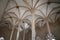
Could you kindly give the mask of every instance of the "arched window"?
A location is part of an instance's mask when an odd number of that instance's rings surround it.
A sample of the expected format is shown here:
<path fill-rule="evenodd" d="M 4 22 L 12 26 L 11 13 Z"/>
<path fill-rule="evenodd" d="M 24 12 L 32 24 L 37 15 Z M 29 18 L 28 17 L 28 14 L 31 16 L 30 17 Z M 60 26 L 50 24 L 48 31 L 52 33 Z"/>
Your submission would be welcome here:
<path fill-rule="evenodd" d="M 22 26 L 24 28 L 22 29 L 26 29 L 30 27 L 29 26 L 27 22 L 24 22 Z"/>
<path fill-rule="evenodd" d="M 52 40 L 56 40 L 56 39 L 54 35 L 51 36 Z M 48 39 L 46 40 L 50 40 L 48 33 L 46 38 Z"/>

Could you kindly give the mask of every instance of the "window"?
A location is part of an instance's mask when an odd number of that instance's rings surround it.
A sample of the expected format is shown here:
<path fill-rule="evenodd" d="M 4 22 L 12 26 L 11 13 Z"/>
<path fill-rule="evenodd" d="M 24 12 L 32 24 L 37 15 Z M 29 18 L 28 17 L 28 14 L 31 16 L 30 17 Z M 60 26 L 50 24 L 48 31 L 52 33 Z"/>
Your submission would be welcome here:
<path fill-rule="evenodd" d="M 55 36 L 53 34 L 51 38 L 53 39 L 51 40 L 56 40 Z M 50 40 L 49 37 L 48 33 L 47 36 L 47 40 Z"/>
<path fill-rule="evenodd" d="M 27 22 L 24 22 L 22 26 L 24 28 L 22 29 L 26 29 L 30 27 L 29 26 Z"/>

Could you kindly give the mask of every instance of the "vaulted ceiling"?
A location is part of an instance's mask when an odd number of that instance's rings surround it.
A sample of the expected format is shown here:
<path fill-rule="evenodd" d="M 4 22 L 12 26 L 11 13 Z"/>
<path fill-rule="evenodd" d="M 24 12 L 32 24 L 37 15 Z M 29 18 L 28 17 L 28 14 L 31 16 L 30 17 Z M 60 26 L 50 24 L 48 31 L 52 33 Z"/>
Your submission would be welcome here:
<path fill-rule="evenodd" d="M 4 19 L 4 18 L 8 20 L 14 25 L 15 25 L 19 22 L 21 21 L 25 21 L 29 23 L 31 25 L 32 16 L 34 13 L 35 17 L 35 21 L 37 25 L 38 23 L 40 26 L 45 24 L 44 19 L 45 21 L 46 17 L 48 17 L 48 21 L 53 23 L 53 22 L 57 21 L 56 20 L 59 16 L 58 12 L 59 14 L 60 12 L 59 13 L 60 9 L 60 2 L 58 0 L 54 1 L 56 0 L 51 1 L 53 0 L 7 0 L 6 5 L 7 6 L 2 8 L 5 8 L 3 12 L 2 13 L 2 17 L 1 17 L 3 21 Z M 13 20 L 13 24 L 12 22 Z M 2 5 L 2 4 L 1 3 L 1 5 Z M 58 16 L 57 17 L 57 15 L 58 15 Z M 8 18 L 7 19 L 7 17 L 8 17 Z M 29 21 L 26 21 L 27 20 Z"/>
<path fill-rule="evenodd" d="M 56 23 L 57 20 L 58 19 L 60 18 L 60 1 L 59 0 L 2 0 L 0 1 L 0 5 L 1 5 L 0 9 L 1 10 L 0 13 L 1 15 L 0 15 L 0 19 L 1 21 L 0 22 L 1 27 L 3 27 L 3 25 L 10 28 L 9 29 L 12 29 L 13 30 L 15 26 L 15 29 L 17 29 L 17 37 L 16 40 L 18 40 L 18 38 L 19 36 L 18 35 L 19 35 L 19 32 L 21 32 L 23 31 L 26 30 L 26 29 L 29 30 L 29 29 L 32 30 L 33 33 L 33 29 L 35 30 L 34 28 L 36 28 L 37 27 L 38 29 L 36 29 L 36 30 L 39 30 L 40 27 L 42 27 L 40 30 L 42 30 L 42 28 L 45 28 L 41 26 L 46 26 L 46 23 L 47 23 L 47 26 L 51 25 L 50 26 Z M 46 31 L 47 28 L 44 29 L 45 31 L 41 31 L 39 35 L 41 34 L 42 35 L 42 33 L 45 35 L 44 33 L 47 33 L 47 31 Z M 51 29 L 55 27 L 52 27 L 52 28 L 50 27 Z M 48 29 L 48 31 L 52 31 Z M 39 31 L 36 31 L 36 32 L 39 32 Z M 11 37 L 10 37 L 10 40 L 11 40 Z M 49 25 L 48 25 L 49 22 Z M 56 30 L 56 29 L 54 31 Z M 2 5 L 3 4 L 3 5 Z M 48 23 L 47 22 L 48 22 Z M 37 27 L 38 26 L 38 27 Z M 56 27 L 57 28 L 57 27 Z M 32 29 L 33 28 L 33 29 Z M 48 32 L 49 33 L 49 32 Z M 38 34 L 38 33 L 37 33 Z M 34 35 L 33 35 L 34 36 Z M 42 37 L 43 38 L 43 37 Z M 33 39 L 33 38 L 32 39 Z M 45 38 L 44 38 L 45 39 Z"/>

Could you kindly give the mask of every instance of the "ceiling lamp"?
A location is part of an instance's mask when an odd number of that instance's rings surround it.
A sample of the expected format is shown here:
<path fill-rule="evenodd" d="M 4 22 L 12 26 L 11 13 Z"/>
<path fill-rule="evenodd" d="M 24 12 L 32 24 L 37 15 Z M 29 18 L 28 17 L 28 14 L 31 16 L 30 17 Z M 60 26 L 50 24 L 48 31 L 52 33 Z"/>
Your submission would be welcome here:
<path fill-rule="evenodd" d="M 4 40 L 4 37 L 0 37 L 0 40 Z"/>

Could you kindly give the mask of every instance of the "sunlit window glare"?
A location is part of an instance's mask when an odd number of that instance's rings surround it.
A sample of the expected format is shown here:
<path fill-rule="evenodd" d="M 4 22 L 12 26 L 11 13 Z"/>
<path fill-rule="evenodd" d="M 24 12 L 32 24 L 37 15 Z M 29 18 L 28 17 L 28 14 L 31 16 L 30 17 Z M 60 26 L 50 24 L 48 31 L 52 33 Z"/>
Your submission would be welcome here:
<path fill-rule="evenodd" d="M 54 35 L 50 36 L 52 37 L 52 40 L 56 40 Z M 50 40 L 49 37 L 48 33 L 47 36 L 47 40 Z"/>
<path fill-rule="evenodd" d="M 54 40 L 56 39 L 51 39 Z M 48 38 L 47 40 L 49 40 Z"/>
<path fill-rule="evenodd" d="M 24 22 L 22 26 L 23 26 L 24 29 L 27 29 L 29 27 L 28 23 Z"/>

